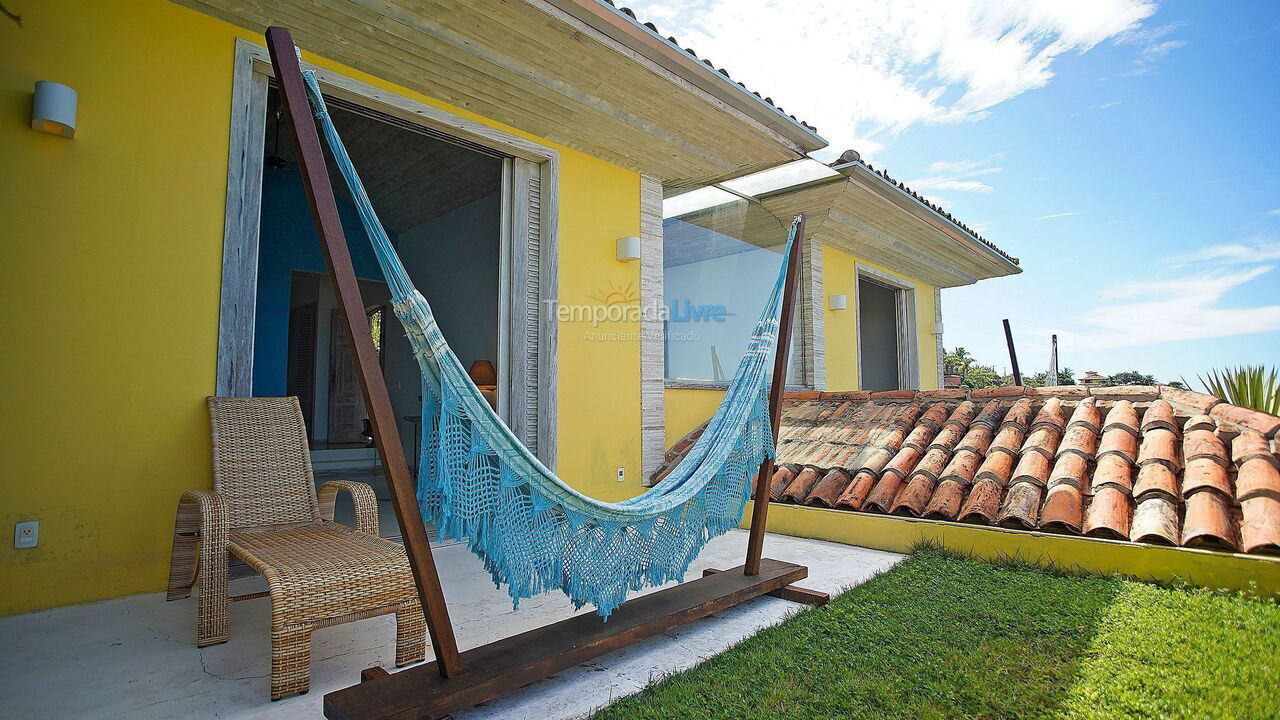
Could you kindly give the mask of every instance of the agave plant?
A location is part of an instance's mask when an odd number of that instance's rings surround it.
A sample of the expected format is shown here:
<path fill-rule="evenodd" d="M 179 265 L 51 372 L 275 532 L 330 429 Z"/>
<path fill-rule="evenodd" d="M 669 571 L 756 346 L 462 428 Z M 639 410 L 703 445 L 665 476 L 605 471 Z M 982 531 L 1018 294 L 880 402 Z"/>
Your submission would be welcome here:
<path fill-rule="evenodd" d="M 1210 393 L 1222 398 L 1235 405 L 1246 407 L 1280 416 L 1280 372 L 1274 367 L 1268 368 L 1262 365 L 1231 367 L 1210 370 L 1207 377 L 1201 376 L 1200 380 Z"/>

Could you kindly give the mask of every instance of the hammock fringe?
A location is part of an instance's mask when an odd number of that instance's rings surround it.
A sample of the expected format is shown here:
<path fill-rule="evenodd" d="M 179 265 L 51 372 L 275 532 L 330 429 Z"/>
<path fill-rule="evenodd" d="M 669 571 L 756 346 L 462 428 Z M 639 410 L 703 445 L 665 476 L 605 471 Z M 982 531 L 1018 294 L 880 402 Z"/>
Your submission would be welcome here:
<path fill-rule="evenodd" d="M 789 250 L 796 236 L 796 224 L 791 227 L 779 274 L 720 407 L 683 461 L 657 485 L 631 500 L 608 504 L 582 495 L 560 479 L 525 448 L 490 407 L 446 343 L 427 301 L 414 287 L 376 214 L 329 115 L 313 72 L 303 72 L 312 108 L 356 205 L 391 293 L 393 308 L 413 348 L 422 374 L 422 420 L 418 499 L 425 521 L 437 525 L 440 537 L 464 542 L 481 560 L 497 586 L 505 585 L 516 609 L 521 599 L 559 589 L 579 608 L 590 603 L 605 620 L 634 591 L 683 579 L 692 561 L 708 541 L 738 526 L 750 493 L 750 481 L 764 459 L 774 455 L 767 401 L 768 361 L 778 333 L 778 318 Z"/>

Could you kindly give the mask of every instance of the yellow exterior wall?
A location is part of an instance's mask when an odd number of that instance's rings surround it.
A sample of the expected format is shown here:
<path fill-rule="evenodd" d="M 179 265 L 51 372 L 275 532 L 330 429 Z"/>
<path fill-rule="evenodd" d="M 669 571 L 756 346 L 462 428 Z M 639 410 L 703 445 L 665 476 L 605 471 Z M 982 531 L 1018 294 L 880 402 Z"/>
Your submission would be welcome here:
<path fill-rule="evenodd" d="M 0 615 L 163 588 L 176 501 L 182 490 L 211 485 L 208 430 L 203 398 L 214 391 L 216 348 L 234 39 L 241 36 L 262 44 L 262 37 L 163 0 L 70 1 L 24 4 L 22 28 L 0 18 L 0 148 L 0 216 L 5 217 L 5 240 L 0 245 L 0 302 L 6 308 L 0 326 L 7 350 L 0 354 L 0 536 L 21 520 L 40 519 L 40 547 L 16 551 L 6 539 L 0 546 Z M 595 341 L 562 324 L 559 349 L 559 469 L 562 476 L 592 495 L 615 499 L 639 492 L 639 350 L 633 322 L 598 328 L 624 335 L 621 340 Z M 562 153 L 559 220 L 561 301 L 585 302 L 610 287 L 638 286 L 639 267 L 614 260 L 614 238 L 639 234 L 639 175 L 559 146 Z M 29 128 L 33 83 L 42 79 L 61 81 L 79 91 L 78 134 L 73 141 L 34 132 Z M 535 137 L 310 55 L 305 58 L 363 81 L 531 139 Z M 628 483 L 615 482 L 618 465 L 628 469 Z"/>
<path fill-rule="evenodd" d="M 955 551 L 989 560 L 1016 558 L 1038 565 L 1071 571 L 1107 575 L 1115 574 L 1163 583 L 1185 582 L 1212 588 L 1251 592 L 1263 596 L 1280 597 L 1280 558 L 1184 548 L 1171 548 L 1120 541 L 1011 530 L 1001 528 L 781 504 L 770 504 L 767 522 L 768 532 L 824 540 L 896 552 L 907 552 L 924 541 Z M 742 526 L 748 528 L 753 504 L 748 501 Z"/>
<path fill-rule="evenodd" d="M 860 264 L 909 282 L 915 286 L 916 321 L 920 376 L 920 389 L 926 390 L 938 388 L 936 339 L 930 330 L 935 316 L 934 287 L 915 278 L 896 271 L 892 268 L 868 262 L 836 248 L 823 245 L 823 279 L 825 296 L 844 294 L 848 299 L 847 310 L 834 311 L 829 308 L 829 302 L 824 304 L 824 327 L 826 350 L 826 390 L 840 391 L 860 389 L 858 374 L 858 353 L 856 265 Z"/>

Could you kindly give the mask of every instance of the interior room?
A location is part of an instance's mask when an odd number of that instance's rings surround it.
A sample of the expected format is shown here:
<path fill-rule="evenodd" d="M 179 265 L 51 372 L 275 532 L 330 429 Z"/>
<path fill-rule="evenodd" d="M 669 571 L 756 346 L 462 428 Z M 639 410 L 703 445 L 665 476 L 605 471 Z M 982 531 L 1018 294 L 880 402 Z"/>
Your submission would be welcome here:
<path fill-rule="evenodd" d="M 415 284 L 431 304 L 447 342 L 482 385 L 494 386 L 498 354 L 503 158 L 493 152 L 337 98 L 326 98 L 334 121 L 383 224 Z M 288 128 L 274 85 L 267 102 L 253 358 L 253 395 L 299 397 L 316 472 L 368 473 L 381 498 L 384 492 L 350 346 L 311 217 Z M 390 304 L 390 294 L 348 190 L 326 148 L 325 152 L 347 242 L 396 416 L 401 441 L 411 466 L 418 463 L 420 420 L 420 374 L 408 342 Z"/>

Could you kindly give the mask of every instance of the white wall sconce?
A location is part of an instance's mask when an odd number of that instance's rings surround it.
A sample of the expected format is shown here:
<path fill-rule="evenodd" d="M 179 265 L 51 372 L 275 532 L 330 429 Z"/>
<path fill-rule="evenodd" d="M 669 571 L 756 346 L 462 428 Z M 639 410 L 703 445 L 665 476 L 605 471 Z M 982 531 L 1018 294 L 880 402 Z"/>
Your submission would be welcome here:
<path fill-rule="evenodd" d="M 616 256 L 617 260 L 624 262 L 639 260 L 641 256 L 641 238 L 634 236 L 629 236 L 616 239 Z"/>
<path fill-rule="evenodd" d="M 75 133 L 77 105 L 77 94 L 75 90 L 62 84 L 50 81 L 37 81 L 35 85 L 31 126 L 34 130 L 62 136 L 66 138 L 73 138 Z"/>
<path fill-rule="evenodd" d="M 832 295 L 829 299 L 829 308 L 834 311 L 847 309 L 847 296 L 842 294 L 838 295 Z"/>

